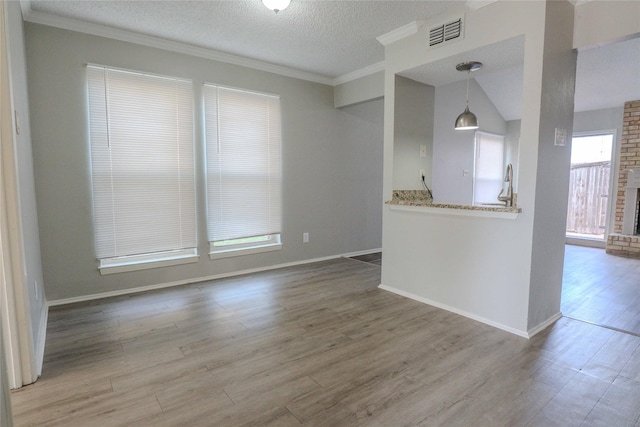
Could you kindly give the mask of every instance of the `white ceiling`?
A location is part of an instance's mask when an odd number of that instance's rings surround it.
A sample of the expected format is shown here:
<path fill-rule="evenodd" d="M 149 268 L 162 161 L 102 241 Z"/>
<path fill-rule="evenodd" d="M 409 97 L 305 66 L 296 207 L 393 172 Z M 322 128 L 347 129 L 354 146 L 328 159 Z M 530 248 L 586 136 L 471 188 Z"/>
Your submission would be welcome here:
<path fill-rule="evenodd" d="M 519 37 L 485 47 L 400 73 L 404 76 L 436 87 L 457 81 L 466 79 L 466 73 L 455 72 L 455 67 L 457 63 L 473 60 L 483 62 L 483 68 L 471 74 L 494 104 L 505 120 L 512 120 L 521 118 L 521 97 L 523 86 L 524 39 Z M 623 106 L 626 101 L 640 99 L 640 37 L 578 52 L 576 75 L 576 89 L 574 107 L 576 112 L 596 110 Z"/>
<path fill-rule="evenodd" d="M 471 61 L 480 61 L 483 65 L 481 69 L 472 73 L 472 77 L 476 80 L 506 121 L 521 118 L 521 108 L 524 53 L 524 37 L 521 36 L 443 59 L 439 61 L 411 69 L 401 73 L 404 77 L 437 87 L 458 81 L 465 80 L 467 76 L 467 72 L 458 72 L 455 67 L 459 63 Z"/>
<path fill-rule="evenodd" d="M 461 1 L 449 0 L 293 0 L 289 8 L 276 14 L 265 8 L 260 0 L 158 1 L 104 0 L 65 0 L 59 1 L 21 0 L 27 20 L 77 29 L 79 23 L 96 24 L 229 54 L 304 72 L 328 82 L 379 63 L 384 60 L 384 48 L 375 38 L 413 22 L 467 8 L 476 8 L 492 1 L 478 0 Z M 640 99 L 640 38 L 579 52 L 578 58 L 575 106 L 577 111 L 616 107 L 631 99 Z M 465 74 L 455 72 L 455 63 L 471 60 L 480 60 L 486 66 L 472 74 L 507 120 L 520 117 L 520 101 L 512 95 L 522 93 L 522 40 L 514 39 L 498 46 L 488 47 L 423 68 L 403 73 L 408 77 L 437 86 L 466 78 Z"/>
<path fill-rule="evenodd" d="M 640 99 L 640 37 L 613 44 L 579 52 L 578 56 L 576 76 L 576 90 L 575 101 L 576 111 L 587 111 L 621 106 L 627 101 Z"/>

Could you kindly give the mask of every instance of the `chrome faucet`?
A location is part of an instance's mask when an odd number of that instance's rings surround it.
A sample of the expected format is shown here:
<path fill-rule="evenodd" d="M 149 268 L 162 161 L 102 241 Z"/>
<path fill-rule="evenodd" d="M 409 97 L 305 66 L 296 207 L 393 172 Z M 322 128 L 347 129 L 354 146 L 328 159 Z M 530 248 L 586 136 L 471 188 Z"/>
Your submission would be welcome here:
<path fill-rule="evenodd" d="M 497 198 L 499 201 L 504 202 L 506 207 L 513 207 L 513 184 L 512 186 L 513 178 L 513 171 L 512 164 L 508 164 L 506 170 L 504 182 L 508 182 L 508 187 L 506 196 L 502 196 L 504 190 L 503 188 Z"/>

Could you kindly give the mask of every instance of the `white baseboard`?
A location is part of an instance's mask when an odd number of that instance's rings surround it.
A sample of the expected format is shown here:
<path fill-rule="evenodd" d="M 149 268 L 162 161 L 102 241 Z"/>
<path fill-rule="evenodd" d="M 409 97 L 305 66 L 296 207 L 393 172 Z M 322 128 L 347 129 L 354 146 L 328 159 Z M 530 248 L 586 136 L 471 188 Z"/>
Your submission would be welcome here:
<path fill-rule="evenodd" d="M 545 329 L 549 326 L 554 323 L 561 318 L 562 318 L 562 313 L 558 312 L 545 321 L 536 326 L 528 331 L 527 333 L 529 338 L 533 337 L 535 335 Z"/>
<path fill-rule="evenodd" d="M 358 256 L 367 255 L 375 253 L 382 252 L 382 248 L 375 248 L 377 249 L 373 249 L 347 253 L 340 256 L 348 258 Z"/>
<path fill-rule="evenodd" d="M 469 318 L 516 335 L 528 339 L 532 336 L 527 331 L 523 331 L 485 318 L 448 305 L 437 302 L 414 294 L 381 284 L 380 283 L 379 288 L 429 305 Z"/>
<path fill-rule="evenodd" d="M 565 239 L 565 243 L 570 245 L 597 248 L 603 249 L 606 248 L 606 241 L 602 240 L 583 238 L 579 238 L 571 237 L 567 236 Z"/>
<path fill-rule="evenodd" d="M 139 287 L 114 291 L 100 293 L 60 299 L 48 301 L 48 307 L 64 305 L 95 300 L 112 297 L 127 295 L 178 286 L 202 282 L 265 271 L 313 263 L 340 258 L 367 254 L 381 251 L 381 249 L 373 249 L 371 250 L 341 254 L 298 261 L 237 271 L 202 277 L 181 280 Z"/>

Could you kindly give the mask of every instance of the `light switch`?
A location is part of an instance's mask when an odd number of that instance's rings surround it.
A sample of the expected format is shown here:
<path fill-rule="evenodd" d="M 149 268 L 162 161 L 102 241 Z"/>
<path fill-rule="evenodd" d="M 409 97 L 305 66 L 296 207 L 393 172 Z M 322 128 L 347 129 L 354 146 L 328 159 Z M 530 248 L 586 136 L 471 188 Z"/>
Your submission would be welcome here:
<path fill-rule="evenodd" d="M 420 157 L 422 158 L 426 158 L 427 149 L 426 145 L 420 145 Z"/>
<path fill-rule="evenodd" d="M 567 129 L 557 128 L 555 128 L 555 138 L 554 142 L 555 146 L 565 146 L 567 145 L 567 141 L 568 133 Z"/>

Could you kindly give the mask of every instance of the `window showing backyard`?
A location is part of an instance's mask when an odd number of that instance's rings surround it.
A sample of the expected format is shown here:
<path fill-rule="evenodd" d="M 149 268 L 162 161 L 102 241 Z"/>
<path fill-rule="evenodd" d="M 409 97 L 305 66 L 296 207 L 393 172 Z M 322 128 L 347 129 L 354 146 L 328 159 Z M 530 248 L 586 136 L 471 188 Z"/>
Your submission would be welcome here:
<path fill-rule="evenodd" d="M 606 226 L 610 181 L 611 161 L 613 138 L 613 133 L 595 134 L 573 136 L 572 142 L 570 181 L 566 233 L 568 237 L 603 240 Z"/>

